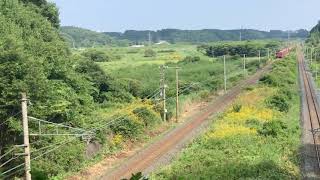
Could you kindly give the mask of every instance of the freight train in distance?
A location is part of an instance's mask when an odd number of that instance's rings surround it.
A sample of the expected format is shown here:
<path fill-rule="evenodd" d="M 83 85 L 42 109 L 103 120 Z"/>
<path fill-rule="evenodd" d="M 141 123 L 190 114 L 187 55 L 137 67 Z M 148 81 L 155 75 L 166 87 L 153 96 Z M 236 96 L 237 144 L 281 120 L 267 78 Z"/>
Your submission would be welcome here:
<path fill-rule="evenodd" d="M 276 58 L 283 58 L 288 55 L 290 51 L 292 48 L 285 48 L 277 52 L 276 53 Z"/>

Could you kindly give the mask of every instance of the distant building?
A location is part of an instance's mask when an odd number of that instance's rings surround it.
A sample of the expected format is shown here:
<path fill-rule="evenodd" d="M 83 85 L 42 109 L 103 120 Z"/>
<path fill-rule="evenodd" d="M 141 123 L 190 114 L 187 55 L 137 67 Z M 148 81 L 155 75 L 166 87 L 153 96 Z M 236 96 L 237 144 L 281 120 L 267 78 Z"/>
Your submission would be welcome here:
<path fill-rule="evenodd" d="M 144 45 L 132 45 L 129 47 L 138 48 L 144 47 Z"/>
<path fill-rule="evenodd" d="M 161 41 L 161 39 L 158 43 L 154 43 L 157 45 L 168 44 L 170 44 L 170 43 L 166 41 Z"/>

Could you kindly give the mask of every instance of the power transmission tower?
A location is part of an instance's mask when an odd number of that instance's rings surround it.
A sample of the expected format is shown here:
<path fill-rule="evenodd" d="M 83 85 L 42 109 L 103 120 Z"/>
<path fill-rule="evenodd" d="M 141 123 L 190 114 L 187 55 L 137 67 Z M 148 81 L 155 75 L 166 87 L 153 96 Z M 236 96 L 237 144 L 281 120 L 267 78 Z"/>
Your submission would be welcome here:
<path fill-rule="evenodd" d="M 166 91 L 165 76 L 165 68 L 167 68 L 163 65 L 161 66 L 160 67 L 160 89 L 161 91 L 160 96 L 162 97 L 163 105 L 163 120 L 166 121 L 166 115 L 167 111 L 166 106 Z"/>
<path fill-rule="evenodd" d="M 224 90 L 225 94 L 227 90 L 227 81 L 226 68 L 226 58 L 224 54 L 223 58 L 224 62 Z"/>
<path fill-rule="evenodd" d="M 31 180 L 31 172 L 30 174 L 31 168 L 30 152 L 29 135 L 28 121 L 27 106 L 27 98 L 26 93 L 21 93 L 22 97 L 21 101 L 22 115 L 23 132 L 24 136 L 24 144 L 25 168 L 25 179 L 27 180 Z"/>

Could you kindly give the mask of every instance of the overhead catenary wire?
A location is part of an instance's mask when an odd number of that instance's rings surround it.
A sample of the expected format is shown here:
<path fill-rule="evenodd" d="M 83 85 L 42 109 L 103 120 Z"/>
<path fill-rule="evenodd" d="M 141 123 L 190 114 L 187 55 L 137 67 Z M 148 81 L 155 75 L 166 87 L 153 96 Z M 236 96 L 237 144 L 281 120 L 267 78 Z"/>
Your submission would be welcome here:
<path fill-rule="evenodd" d="M 0 168 L 4 167 L 4 166 L 14 160 L 18 159 L 19 157 L 20 156 L 15 156 L 11 158 L 2 164 L 1 163 Z"/>
<path fill-rule="evenodd" d="M 17 116 L 17 115 L 21 113 L 21 111 L 18 111 L 18 112 L 8 118 L 1 123 L 0 126 L 1 126 L 7 122 L 12 118 Z"/>
<path fill-rule="evenodd" d="M 70 141 L 68 140 L 64 140 L 66 141 L 57 142 L 48 146 L 46 146 L 36 149 L 30 152 L 32 153 L 30 154 L 34 153 L 44 150 L 57 145 L 63 143 Z M 82 137 L 80 136 L 76 136 L 75 139 L 79 137 Z"/>
<path fill-rule="evenodd" d="M 63 143 L 58 146 L 56 146 L 56 147 L 41 154 L 31 159 L 32 160 L 36 160 L 43 156 L 52 152 L 65 145 L 73 141 L 77 138 L 81 136 L 77 136 L 75 137 L 74 137 L 70 140 L 62 142 L 60 143 Z"/>
<path fill-rule="evenodd" d="M 43 156 L 52 152 L 56 150 L 64 145 L 65 145 L 73 141 L 77 138 L 79 137 L 77 136 L 78 137 L 74 137 L 70 140 L 63 141 L 59 143 L 61 145 L 54 147 L 56 148 L 54 148 L 39 155 L 31 159 L 32 160 L 36 160 Z M 24 163 L 20 164 L 0 174 L 0 177 L 5 175 L 19 168 L 24 166 Z M 14 173 L 15 174 L 17 171 Z"/>
<path fill-rule="evenodd" d="M 6 174 L 11 172 L 19 168 L 20 167 L 24 166 L 24 163 L 22 163 L 18 165 L 8 170 L 7 170 L 4 172 L 0 174 L 0 177 L 6 175 Z"/>
<path fill-rule="evenodd" d="M 16 148 L 14 147 L 12 148 L 4 154 L 0 156 L 0 160 L 9 154 L 13 152 Z"/>
<path fill-rule="evenodd" d="M 16 173 L 20 172 L 24 170 L 24 166 L 20 167 L 19 169 L 12 173 L 6 176 L 2 177 L 0 175 L 0 178 L 6 179 L 14 175 L 14 174 L 18 174 Z"/>

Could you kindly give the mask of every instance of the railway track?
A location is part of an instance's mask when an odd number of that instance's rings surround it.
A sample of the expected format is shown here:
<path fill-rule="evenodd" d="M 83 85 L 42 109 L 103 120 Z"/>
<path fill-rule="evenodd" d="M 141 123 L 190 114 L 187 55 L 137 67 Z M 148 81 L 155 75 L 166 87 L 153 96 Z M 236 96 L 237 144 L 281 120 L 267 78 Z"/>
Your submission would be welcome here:
<path fill-rule="evenodd" d="M 183 147 L 191 139 L 190 135 L 200 130 L 206 123 L 208 118 L 224 110 L 227 106 L 231 104 L 235 98 L 239 95 L 243 88 L 256 83 L 263 74 L 271 69 L 272 64 L 269 64 L 252 76 L 245 80 L 241 82 L 230 90 L 223 96 L 219 97 L 212 103 L 202 112 L 197 114 L 188 121 L 168 133 L 162 138 L 156 142 L 152 144 L 145 149 L 135 155 L 124 163 L 120 165 L 114 169 L 97 178 L 100 179 L 116 179 L 116 180 L 130 177 L 132 173 L 141 172 L 146 174 L 154 169 L 158 162 L 174 149 L 178 146 Z"/>
<path fill-rule="evenodd" d="M 302 94 L 302 122 L 304 126 L 304 145 L 309 147 L 305 147 L 304 153 L 310 157 L 305 160 L 310 162 L 304 162 L 307 163 L 309 167 L 305 168 L 305 174 L 312 173 L 312 176 L 319 176 L 320 164 L 320 137 L 319 139 L 320 131 L 320 116 L 319 106 L 316 95 L 315 89 L 313 86 L 311 76 L 308 72 L 306 68 L 304 57 L 300 49 L 298 49 L 298 63 L 300 79 L 300 83 Z M 308 176 L 310 175 L 305 175 Z"/>

